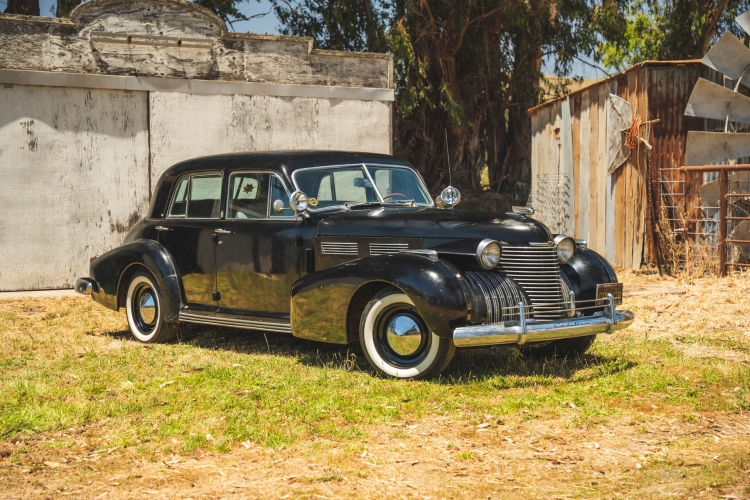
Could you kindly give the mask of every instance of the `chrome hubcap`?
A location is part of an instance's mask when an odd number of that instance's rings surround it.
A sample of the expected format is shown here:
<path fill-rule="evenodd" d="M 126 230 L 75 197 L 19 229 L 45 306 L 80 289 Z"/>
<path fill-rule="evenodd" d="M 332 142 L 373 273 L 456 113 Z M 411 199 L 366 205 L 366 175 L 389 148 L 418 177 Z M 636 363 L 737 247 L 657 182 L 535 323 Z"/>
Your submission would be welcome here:
<path fill-rule="evenodd" d="M 391 318 L 386 328 L 386 338 L 389 345 L 394 352 L 402 356 L 409 356 L 415 354 L 419 349 L 422 343 L 423 335 L 420 325 L 410 314 L 398 314 Z"/>
<path fill-rule="evenodd" d="M 142 292 L 142 293 L 139 299 L 139 310 L 141 318 L 146 324 L 151 325 L 154 323 L 156 316 L 156 301 L 150 289 Z"/>

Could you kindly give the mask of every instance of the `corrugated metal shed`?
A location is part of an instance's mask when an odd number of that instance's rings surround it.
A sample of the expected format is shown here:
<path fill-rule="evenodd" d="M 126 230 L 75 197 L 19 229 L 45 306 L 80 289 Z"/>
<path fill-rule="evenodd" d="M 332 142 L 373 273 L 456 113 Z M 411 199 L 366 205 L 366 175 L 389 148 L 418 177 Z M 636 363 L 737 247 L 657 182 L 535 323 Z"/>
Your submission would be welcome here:
<path fill-rule="evenodd" d="M 684 111 L 693 87 L 700 77 L 721 83 L 722 75 L 695 61 L 644 62 L 578 91 L 528 110 L 532 120 L 532 204 L 538 209 L 536 217 L 548 224 L 553 232 L 569 234 L 588 241 L 590 247 L 620 268 L 638 268 L 645 262 L 656 264 L 660 261 L 658 243 L 655 234 L 663 196 L 669 207 L 669 191 L 682 180 L 677 169 L 684 164 L 685 144 L 688 130 L 707 130 L 708 120 L 685 117 Z M 644 142 L 638 141 L 632 151 L 624 146 L 627 126 L 639 116 L 643 123 L 638 134 L 654 148 L 650 151 Z M 626 161 L 610 174 L 609 167 L 621 163 L 616 158 L 618 152 L 625 154 Z M 631 116 L 618 117 L 629 104 Z"/>

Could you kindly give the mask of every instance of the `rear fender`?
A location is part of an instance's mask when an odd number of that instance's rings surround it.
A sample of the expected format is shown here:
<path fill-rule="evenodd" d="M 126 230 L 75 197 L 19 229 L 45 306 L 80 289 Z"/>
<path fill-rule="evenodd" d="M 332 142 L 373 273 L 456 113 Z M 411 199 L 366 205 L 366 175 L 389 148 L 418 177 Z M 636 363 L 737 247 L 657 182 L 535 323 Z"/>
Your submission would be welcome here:
<path fill-rule="evenodd" d="M 352 261 L 309 274 L 294 283 L 291 293 L 291 315 L 292 331 L 295 336 L 314 340 L 344 344 L 353 339 L 346 334 L 355 325 L 359 326 L 359 315 L 364 307 L 358 301 L 369 301 L 376 292 L 387 286 L 397 287 L 411 299 L 429 328 L 438 336 L 451 337 L 454 329 L 465 325 L 468 314 L 467 303 L 468 290 L 454 267 L 447 262 L 413 254 L 395 254 L 369 257 Z"/>
<path fill-rule="evenodd" d="M 125 296 L 130 278 L 139 270 L 146 268 L 154 277 L 161 290 L 164 316 L 166 321 L 176 321 L 179 313 L 179 309 L 182 301 L 180 281 L 170 254 L 163 246 L 154 240 L 141 239 L 121 246 L 97 257 L 90 265 L 90 276 L 98 285 L 92 293 L 92 298 L 110 309 L 117 310 L 125 305 Z"/>

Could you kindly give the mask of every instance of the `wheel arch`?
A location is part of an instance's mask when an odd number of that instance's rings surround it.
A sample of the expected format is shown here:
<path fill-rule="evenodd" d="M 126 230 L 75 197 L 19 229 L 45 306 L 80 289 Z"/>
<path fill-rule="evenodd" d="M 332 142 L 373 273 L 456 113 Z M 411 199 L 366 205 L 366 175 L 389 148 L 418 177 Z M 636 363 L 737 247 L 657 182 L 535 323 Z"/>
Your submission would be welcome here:
<path fill-rule="evenodd" d="M 359 259 L 308 274 L 293 284 L 291 292 L 291 317 L 293 334 L 302 338 L 344 344 L 350 341 L 359 327 L 354 327 L 357 310 L 363 309 L 375 293 L 387 286 L 392 286 L 400 290 L 412 300 L 430 329 L 440 337 L 451 337 L 454 329 L 465 324 L 468 313 L 465 285 L 454 267 L 447 262 L 417 255 L 403 254 L 392 254 Z"/>
<path fill-rule="evenodd" d="M 90 264 L 90 275 L 98 284 L 98 291 L 92 295 L 96 301 L 114 310 L 124 307 L 126 298 L 128 284 L 134 275 L 140 270 L 147 270 L 155 279 L 159 286 L 162 300 L 165 320 L 171 322 L 177 320 L 182 300 L 182 293 L 181 282 L 170 254 L 162 245 L 153 240 L 141 239 L 121 246 L 98 257 Z"/>

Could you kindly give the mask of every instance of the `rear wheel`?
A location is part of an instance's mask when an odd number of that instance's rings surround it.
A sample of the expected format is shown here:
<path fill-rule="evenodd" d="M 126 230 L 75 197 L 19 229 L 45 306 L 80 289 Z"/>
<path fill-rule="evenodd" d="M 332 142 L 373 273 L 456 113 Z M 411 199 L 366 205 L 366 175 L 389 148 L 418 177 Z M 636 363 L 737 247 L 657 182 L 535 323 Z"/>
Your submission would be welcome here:
<path fill-rule="evenodd" d="M 128 323 L 131 333 L 136 340 L 145 343 L 161 343 L 170 340 L 176 335 L 177 325 L 168 323 L 164 321 L 161 295 L 159 287 L 152 275 L 148 272 L 142 271 L 134 275 L 128 287 L 126 301 L 126 312 Z"/>
<path fill-rule="evenodd" d="M 396 289 L 388 289 L 378 293 L 367 305 L 360 320 L 360 342 L 365 357 L 372 367 L 381 374 L 398 378 L 419 379 L 437 376 L 447 367 L 456 351 L 452 339 L 439 337 L 430 331 L 409 297 Z"/>
<path fill-rule="evenodd" d="M 554 357 L 563 358 L 573 358 L 584 354 L 589 349 L 596 339 L 596 335 L 586 336 L 552 341 L 539 347 L 530 346 L 523 351 L 531 356 L 543 358 L 550 358 Z"/>

